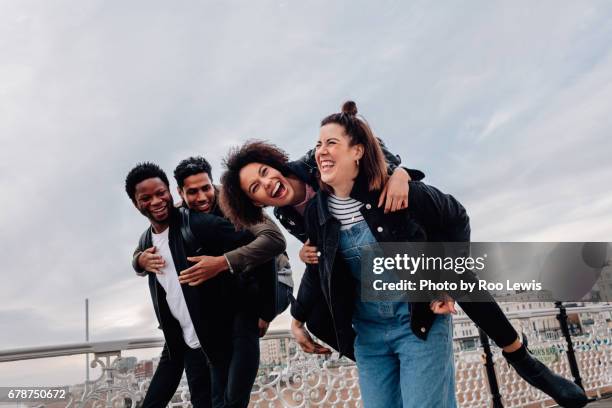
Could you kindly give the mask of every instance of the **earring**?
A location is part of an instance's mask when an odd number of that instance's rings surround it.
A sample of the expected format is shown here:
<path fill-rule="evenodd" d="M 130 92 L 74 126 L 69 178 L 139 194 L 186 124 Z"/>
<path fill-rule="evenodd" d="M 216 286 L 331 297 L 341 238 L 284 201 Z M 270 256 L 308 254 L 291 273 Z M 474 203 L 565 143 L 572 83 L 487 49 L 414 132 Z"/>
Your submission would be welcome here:
<path fill-rule="evenodd" d="M 359 167 L 359 159 L 356 159 L 356 166 Z"/>

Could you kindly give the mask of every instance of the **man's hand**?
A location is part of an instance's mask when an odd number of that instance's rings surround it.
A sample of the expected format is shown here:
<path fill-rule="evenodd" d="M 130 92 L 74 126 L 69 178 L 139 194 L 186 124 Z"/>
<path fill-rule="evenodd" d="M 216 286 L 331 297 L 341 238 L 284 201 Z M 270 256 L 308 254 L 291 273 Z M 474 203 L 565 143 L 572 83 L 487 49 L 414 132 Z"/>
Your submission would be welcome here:
<path fill-rule="evenodd" d="M 331 354 L 331 350 L 315 342 L 314 341 L 306 329 L 303 323 L 293 319 L 291 325 L 291 329 L 293 336 L 298 344 L 302 349 L 304 351 L 308 353 L 321 354 Z"/>
<path fill-rule="evenodd" d="M 153 246 L 143 251 L 138 257 L 137 263 L 139 267 L 143 270 L 154 273 L 158 274 L 162 274 L 164 273 L 160 270 L 165 266 L 165 262 L 162 256 L 156 253 L 156 247 Z"/>
<path fill-rule="evenodd" d="M 259 331 L 259 338 L 264 337 L 269 327 L 269 325 L 270 323 L 260 318 L 258 323 Z"/>
<path fill-rule="evenodd" d="M 216 276 L 229 268 L 226 258 L 223 256 L 205 256 L 187 257 L 188 262 L 198 262 L 189 268 L 182 271 L 179 276 L 179 282 L 183 284 L 187 283 L 191 286 L 196 286 Z"/>
<path fill-rule="evenodd" d="M 408 199 L 409 187 L 408 183 L 411 179 L 407 171 L 402 168 L 397 167 L 385 185 L 379 198 L 378 207 L 381 208 L 384 202 L 384 211 L 385 213 L 397 211 L 408 207 Z"/>
<path fill-rule="evenodd" d="M 299 252 L 299 256 L 302 261 L 307 264 L 318 264 L 317 247 L 310 245 L 310 241 L 308 239 L 302 247 Z"/>
<path fill-rule="evenodd" d="M 457 312 L 455 305 L 455 301 L 448 295 L 446 294 L 440 299 L 435 300 L 430 303 L 430 308 L 434 314 L 456 314 Z"/>

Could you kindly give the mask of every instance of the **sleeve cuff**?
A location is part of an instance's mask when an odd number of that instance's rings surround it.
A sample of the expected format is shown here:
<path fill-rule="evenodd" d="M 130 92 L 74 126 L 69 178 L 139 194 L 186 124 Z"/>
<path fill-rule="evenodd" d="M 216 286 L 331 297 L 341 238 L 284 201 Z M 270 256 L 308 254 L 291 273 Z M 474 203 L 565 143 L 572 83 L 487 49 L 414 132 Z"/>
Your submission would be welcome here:
<path fill-rule="evenodd" d="M 425 174 L 421 171 L 416 169 L 412 169 L 404 167 L 402 167 L 403 169 L 407 171 L 412 181 L 420 181 L 424 179 L 425 178 Z"/>
<path fill-rule="evenodd" d="M 229 272 L 232 274 L 234 274 L 235 273 L 230 261 L 229 260 L 228 258 L 225 254 L 223 255 L 227 263 Z"/>

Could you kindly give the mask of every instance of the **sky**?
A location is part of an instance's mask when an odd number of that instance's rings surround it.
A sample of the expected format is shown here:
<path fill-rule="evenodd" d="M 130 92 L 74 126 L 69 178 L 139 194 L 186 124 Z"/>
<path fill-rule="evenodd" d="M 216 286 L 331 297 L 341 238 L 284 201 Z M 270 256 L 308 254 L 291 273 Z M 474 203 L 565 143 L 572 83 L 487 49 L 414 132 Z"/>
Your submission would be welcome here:
<path fill-rule="evenodd" d="M 139 161 L 154 161 L 170 174 L 181 158 L 202 154 L 212 162 L 215 181 L 222 175 L 222 159 L 230 148 L 255 137 L 276 143 L 296 158 L 315 145 L 320 118 L 337 111 L 345 100 L 353 99 L 378 136 L 410 167 L 424 170 L 427 182 L 457 197 L 470 213 L 474 241 L 612 241 L 612 114 L 612 3 L 606 1 L 552 2 L 302 1 L 135 1 L 129 2 L 0 0 L 0 251 L 4 284 L 0 285 L 0 349 L 72 343 L 84 341 L 84 298 L 90 298 L 91 341 L 159 336 L 146 281 L 134 275 L 129 264 L 131 253 L 148 222 L 135 209 L 124 191 L 124 176 Z M 35 370 L 25 363 L 0 368 L 0 385 L 82 382 L 82 365 L 65 362 L 50 362 Z M 286 234 L 297 283 L 303 267 L 297 257 L 298 241 Z M 283 315 L 273 327 L 288 328 L 289 317 Z"/>

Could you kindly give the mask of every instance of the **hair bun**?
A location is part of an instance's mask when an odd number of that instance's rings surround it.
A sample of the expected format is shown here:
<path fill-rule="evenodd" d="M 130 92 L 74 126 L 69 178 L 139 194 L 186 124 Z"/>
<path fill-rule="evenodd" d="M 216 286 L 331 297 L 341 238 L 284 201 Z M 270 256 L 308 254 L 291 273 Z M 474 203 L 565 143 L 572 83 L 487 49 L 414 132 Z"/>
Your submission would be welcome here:
<path fill-rule="evenodd" d="M 345 102 L 342 106 L 342 113 L 345 113 L 351 115 L 357 115 L 358 112 L 356 103 L 350 100 Z"/>

